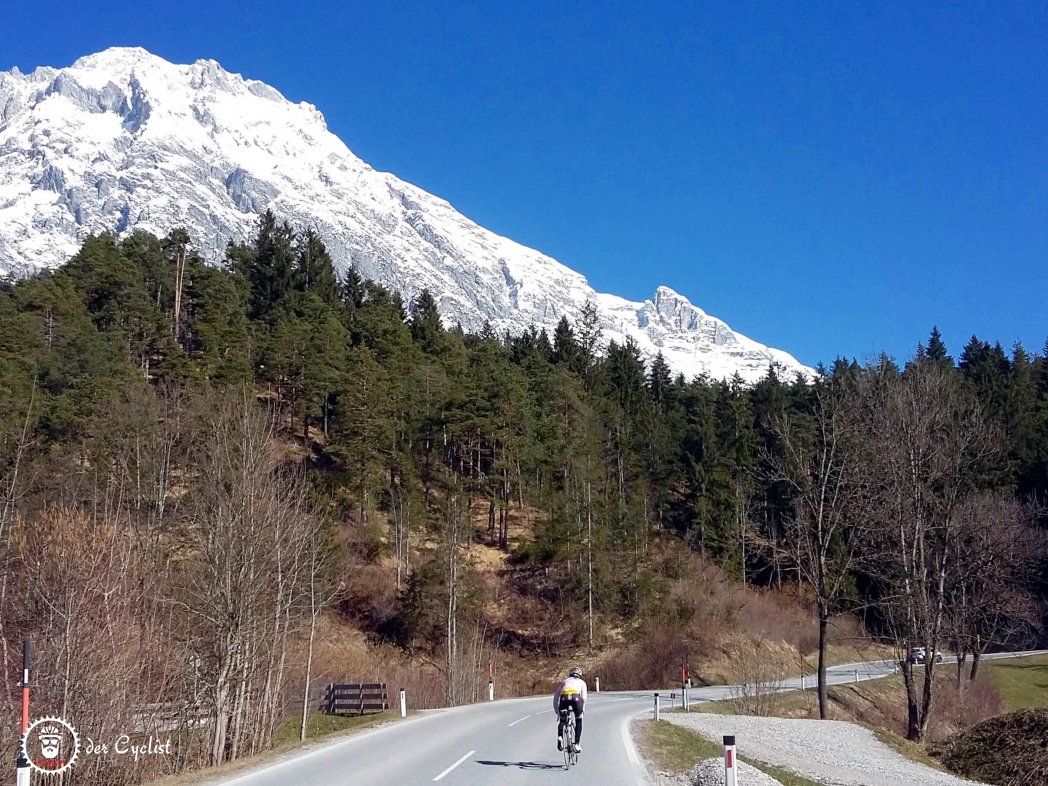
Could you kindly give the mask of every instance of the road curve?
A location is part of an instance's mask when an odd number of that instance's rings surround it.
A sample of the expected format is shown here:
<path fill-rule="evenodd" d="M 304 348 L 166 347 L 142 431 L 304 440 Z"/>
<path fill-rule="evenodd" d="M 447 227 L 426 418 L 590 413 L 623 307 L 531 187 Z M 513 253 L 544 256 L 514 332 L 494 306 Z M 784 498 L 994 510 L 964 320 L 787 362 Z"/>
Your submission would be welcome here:
<path fill-rule="evenodd" d="M 346 786 L 353 783 L 380 786 L 439 783 L 445 786 L 463 786 L 475 784 L 564 784 L 563 756 L 556 750 L 556 720 L 549 696 L 498 701 L 429 712 L 341 740 L 234 778 L 217 781 L 225 786 L 285 786 L 292 783 L 313 786 Z M 584 720 L 583 754 L 570 777 L 579 784 L 647 784 L 645 772 L 628 735 L 628 720 L 654 705 L 651 693 L 590 693 Z"/>
<path fill-rule="evenodd" d="M 536 786 L 563 782 L 565 777 L 582 786 L 634 786 L 650 782 L 627 730 L 630 719 L 653 710 L 654 692 L 590 693 L 584 720 L 583 754 L 571 773 L 564 773 L 562 756 L 556 749 L 556 719 L 548 696 L 495 701 L 441 710 L 425 711 L 413 717 L 317 747 L 306 752 L 235 777 L 212 781 L 217 786 L 284 786 L 291 784 L 313 786 L 348 786 L 353 783 L 374 786 L 403 786 L 438 783 L 444 786 L 477 786 L 490 783 Z M 895 672 L 896 661 L 871 661 L 828 668 L 828 683 L 840 684 L 879 678 Z M 689 690 L 689 700 L 696 703 L 731 697 L 732 686 L 711 686 Z M 660 692 L 661 706 L 681 703 L 679 688 Z M 801 677 L 783 681 L 779 690 L 794 690 L 801 687 Z M 1019 656 L 1009 653 L 983 656 L 985 661 Z M 803 677 L 805 688 L 815 687 L 813 675 Z M 940 668 L 955 660 L 946 657 Z"/>

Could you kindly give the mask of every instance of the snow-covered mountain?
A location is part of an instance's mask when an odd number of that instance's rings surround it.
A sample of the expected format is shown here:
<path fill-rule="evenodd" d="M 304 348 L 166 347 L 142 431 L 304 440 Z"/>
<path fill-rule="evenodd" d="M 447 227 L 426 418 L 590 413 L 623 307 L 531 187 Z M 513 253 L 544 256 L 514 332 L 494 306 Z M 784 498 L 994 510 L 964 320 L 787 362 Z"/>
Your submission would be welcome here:
<path fill-rule="evenodd" d="M 221 260 L 227 240 L 252 237 L 259 213 L 267 208 L 296 227 L 316 226 L 339 265 L 355 265 L 362 274 L 398 290 L 408 302 L 424 288 L 431 290 L 446 321 L 477 331 L 488 321 L 498 331 L 521 332 L 532 324 L 552 328 L 563 315 L 576 322 L 588 299 L 597 305 L 605 339 L 623 342 L 631 336 L 649 358 L 661 350 L 671 367 L 689 376 L 705 373 L 718 379 L 739 372 L 747 381 L 762 377 L 771 363 L 781 364 L 786 374 L 811 372 L 790 355 L 743 337 L 666 286 L 642 303 L 594 291 L 583 276 L 552 258 L 485 229 L 456 211 L 449 203 L 360 160 L 326 126 L 323 116 L 312 104 L 290 102 L 271 86 L 224 71 L 214 60 L 176 66 L 139 48 L 115 48 L 80 59 L 69 68 L 0 72 L 0 273 L 23 273 L 34 268 L 57 266 L 75 252 L 86 235 L 108 230 L 122 235 L 139 228 L 161 235 L 178 226 L 186 227 L 205 259 Z"/>

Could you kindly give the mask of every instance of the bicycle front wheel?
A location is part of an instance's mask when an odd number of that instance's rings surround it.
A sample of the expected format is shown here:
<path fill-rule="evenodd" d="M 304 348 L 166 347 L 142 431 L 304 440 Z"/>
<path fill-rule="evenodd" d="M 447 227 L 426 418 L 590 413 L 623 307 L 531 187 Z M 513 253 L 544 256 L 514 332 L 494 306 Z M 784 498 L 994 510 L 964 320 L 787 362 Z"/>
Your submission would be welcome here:
<path fill-rule="evenodd" d="M 564 761 L 564 767 L 567 771 L 572 766 L 574 755 L 575 727 L 574 718 L 569 714 L 568 721 L 564 724 L 563 739 L 562 738 Z"/>

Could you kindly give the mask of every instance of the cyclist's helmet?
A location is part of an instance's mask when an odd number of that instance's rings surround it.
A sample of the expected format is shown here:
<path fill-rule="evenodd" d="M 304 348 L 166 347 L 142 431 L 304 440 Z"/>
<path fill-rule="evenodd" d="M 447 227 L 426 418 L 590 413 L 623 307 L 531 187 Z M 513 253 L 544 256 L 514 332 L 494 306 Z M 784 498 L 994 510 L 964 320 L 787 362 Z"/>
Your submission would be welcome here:
<path fill-rule="evenodd" d="M 583 673 L 581 667 L 575 666 L 570 669 L 568 676 L 572 678 L 582 678 Z"/>

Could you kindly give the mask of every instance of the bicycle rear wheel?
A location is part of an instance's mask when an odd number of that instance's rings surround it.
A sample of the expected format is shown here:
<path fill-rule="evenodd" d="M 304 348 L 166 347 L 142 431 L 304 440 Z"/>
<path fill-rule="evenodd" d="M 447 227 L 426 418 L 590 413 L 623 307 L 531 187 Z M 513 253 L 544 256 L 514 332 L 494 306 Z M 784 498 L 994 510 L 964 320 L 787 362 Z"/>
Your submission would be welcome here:
<path fill-rule="evenodd" d="M 563 738 L 562 742 L 563 746 L 564 763 L 564 767 L 567 771 L 574 764 L 575 722 L 573 713 L 568 712 L 566 721 L 563 728 Z"/>

